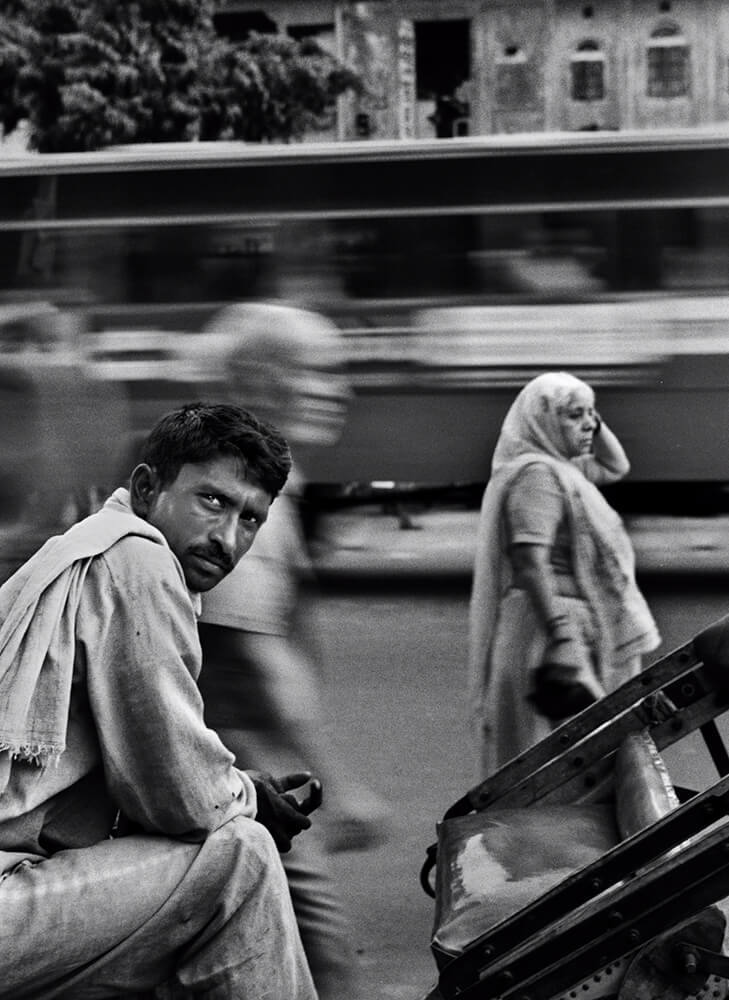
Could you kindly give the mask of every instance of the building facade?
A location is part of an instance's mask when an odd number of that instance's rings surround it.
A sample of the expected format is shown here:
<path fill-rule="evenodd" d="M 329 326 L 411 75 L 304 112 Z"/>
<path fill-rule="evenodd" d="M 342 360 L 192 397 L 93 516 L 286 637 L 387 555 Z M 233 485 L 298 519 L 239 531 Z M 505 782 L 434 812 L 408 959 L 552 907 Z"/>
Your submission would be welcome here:
<path fill-rule="evenodd" d="M 729 5 L 723 0 L 371 0 L 365 3 L 342 0 L 226 0 L 220 15 L 220 29 L 239 36 L 250 30 L 287 32 L 298 38 L 309 33 L 359 72 L 367 87 L 364 95 L 343 99 L 338 108 L 337 139 L 423 138 L 523 132 L 692 127 L 729 121 Z"/>

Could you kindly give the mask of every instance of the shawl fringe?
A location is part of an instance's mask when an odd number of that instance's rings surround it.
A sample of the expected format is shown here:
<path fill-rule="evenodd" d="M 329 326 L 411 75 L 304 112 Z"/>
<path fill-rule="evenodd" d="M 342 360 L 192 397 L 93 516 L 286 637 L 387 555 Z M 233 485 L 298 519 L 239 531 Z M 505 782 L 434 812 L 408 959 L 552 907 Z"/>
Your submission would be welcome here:
<path fill-rule="evenodd" d="M 40 768 L 50 764 L 58 765 L 61 756 L 65 749 L 65 745 L 47 744 L 13 744 L 3 741 L 0 745 L 0 752 L 8 752 L 13 760 L 20 760 L 34 764 Z"/>

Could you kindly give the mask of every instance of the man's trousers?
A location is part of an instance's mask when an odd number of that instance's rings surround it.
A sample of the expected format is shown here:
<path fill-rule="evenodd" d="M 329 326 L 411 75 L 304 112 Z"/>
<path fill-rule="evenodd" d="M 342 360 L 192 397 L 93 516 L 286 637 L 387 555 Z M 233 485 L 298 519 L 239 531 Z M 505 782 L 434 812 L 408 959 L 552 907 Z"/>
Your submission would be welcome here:
<path fill-rule="evenodd" d="M 22 865 L 0 881 L 0 999 L 9 1000 L 84 1000 L 145 991 L 166 983 L 160 996 L 214 1000 L 316 1000 L 316 994 L 304 956 L 282 864 L 272 838 L 258 822 L 239 816 L 225 823 L 202 844 L 190 844 L 159 836 L 137 835 L 102 842 L 90 848 L 63 851 L 37 864 Z"/>

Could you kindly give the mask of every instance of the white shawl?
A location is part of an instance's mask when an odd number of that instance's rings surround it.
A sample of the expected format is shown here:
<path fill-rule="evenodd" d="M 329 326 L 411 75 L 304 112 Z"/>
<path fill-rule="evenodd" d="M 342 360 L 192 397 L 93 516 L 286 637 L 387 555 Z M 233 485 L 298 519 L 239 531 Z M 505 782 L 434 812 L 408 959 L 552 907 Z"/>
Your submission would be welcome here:
<path fill-rule="evenodd" d="M 126 535 L 138 535 L 160 544 L 168 544 L 160 532 L 131 511 L 126 490 L 118 489 L 100 510 L 74 525 L 62 535 L 50 538 L 0 589 L 0 751 L 9 751 L 13 757 L 44 763 L 58 758 L 64 752 L 75 655 L 75 622 L 84 580 L 92 559 L 105 551 Z"/>

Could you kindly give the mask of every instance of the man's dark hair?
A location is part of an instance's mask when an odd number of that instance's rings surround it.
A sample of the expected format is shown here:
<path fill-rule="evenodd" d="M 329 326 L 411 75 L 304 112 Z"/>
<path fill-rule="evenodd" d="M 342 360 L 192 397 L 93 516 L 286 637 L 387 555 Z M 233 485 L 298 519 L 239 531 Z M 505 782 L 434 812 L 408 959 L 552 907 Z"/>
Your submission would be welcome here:
<path fill-rule="evenodd" d="M 141 449 L 139 460 L 154 468 L 163 486 L 167 486 L 176 479 L 183 465 L 207 461 L 219 454 L 231 454 L 241 459 L 246 469 L 246 474 L 273 497 L 277 496 L 285 483 L 291 468 L 291 455 L 287 442 L 276 428 L 261 421 L 248 411 L 234 404 L 212 404 L 196 402 L 188 404 L 163 416 L 150 431 Z"/>

